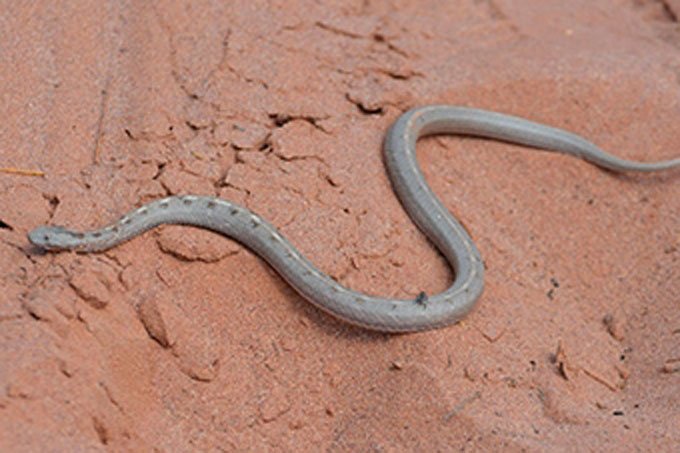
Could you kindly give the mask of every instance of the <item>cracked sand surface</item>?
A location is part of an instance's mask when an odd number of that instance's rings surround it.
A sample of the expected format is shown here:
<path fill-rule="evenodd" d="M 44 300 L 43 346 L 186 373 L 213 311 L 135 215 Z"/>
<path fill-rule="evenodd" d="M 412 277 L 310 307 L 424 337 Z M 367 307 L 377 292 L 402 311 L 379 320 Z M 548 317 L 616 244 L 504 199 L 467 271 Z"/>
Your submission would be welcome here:
<path fill-rule="evenodd" d="M 0 451 L 115 449 L 119 450 L 456 451 L 463 449 L 533 451 L 570 448 L 576 438 L 584 450 L 646 449 L 668 452 L 680 443 L 680 183 L 677 173 L 617 176 L 572 158 L 479 139 L 440 136 L 419 142 L 419 161 L 434 191 L 467 228 L 479 246 L 487 268 L 485 293 L 473 313 L 458 325 L 431 332 L 392 336 L 368 332 L 338 322 L 310 306 L 259 258 L 236 243 L 205 231 L 169 225 L 100 255 L 38 255 L 29 250 L 25 232 L 44 222 L 88 229 L 115 219 L 138 204 L 171 194 L 194 193 L 220 196 L 245 205 L 270 221 L 321 269 L 354 289 L 387 296 L 407 297 L 443 290 L 453 277 L 444 262 L 404 213 L 389 184 L 381 159 L 381 142 L 388 126 L 407 107 L 432 103 L 462 104 L 514 114 L 578 132 L 614 154 L 643 161 L 678 156 L 680 132 L 673 120 L 680 109 L 679 1 L 533 0 L 354 2 L 268 1 L 103 3 L 83 0 L 55 6 L 49 1 L 17 6 L 0 18 L 0 116 L 0 167 L 44 172 L 43 177 L 0 170 Z"/>

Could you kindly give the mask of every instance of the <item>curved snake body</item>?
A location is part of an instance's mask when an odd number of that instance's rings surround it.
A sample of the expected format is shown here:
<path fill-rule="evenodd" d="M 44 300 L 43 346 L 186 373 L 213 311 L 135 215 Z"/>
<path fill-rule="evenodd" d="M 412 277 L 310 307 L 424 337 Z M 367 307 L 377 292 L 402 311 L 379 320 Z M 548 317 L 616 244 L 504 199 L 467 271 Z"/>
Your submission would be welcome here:
<path fill-rule="evenodd" d="M 81 233 L 55 226 L 43 226 L 29 232 L 29 240 L 37 246 L 51 251 L 69 250 L 96 252 L 111 248 L 161 224 L 187 224 L 212 230 L 238 240 L 263 258 L 303 296 L 318 307 L 338 318 L 369 329 L 390 332 L 420 331 L 444 326 L 457 322 L 471 310 L 482 293 L 484 268 L 479 252 L 467 232 L 439 201 L 426 183 L 416 160 L 415 145 L 419 137 L 435 134 L 461 134 L 485 137 L 574 155 L 602 167 L 615 171 L 658 171 L 680 166 L 680 158 L 660 162 L 644 163 L 625 160 L 606 153 L 584 138 L 569 132 L 505 114 L 462 107 L 432 105 L 414 109 L 402 114 L 390 129 L 385 140 L 385 162 L 393 187 L 406 211 L 422 231 L 430 238 L 454 269 L 455 279 L 451 286 L 439 294 L 426 296 L 423 292 L 414 299 L 404 300 L 374 297 L 346 288 L 321 271 L 302 255 L 272 225 L 250 210 L 220 198 L 190 195 L 169 197 L 149 203 L 127 214 L 115 223 L 99 230 Z"/>

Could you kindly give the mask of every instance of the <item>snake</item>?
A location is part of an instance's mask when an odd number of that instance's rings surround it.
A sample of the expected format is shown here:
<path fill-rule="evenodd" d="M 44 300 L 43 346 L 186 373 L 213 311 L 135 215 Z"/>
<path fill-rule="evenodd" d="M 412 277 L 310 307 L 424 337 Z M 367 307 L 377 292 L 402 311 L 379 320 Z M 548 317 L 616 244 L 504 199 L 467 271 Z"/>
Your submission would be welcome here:
<path fill-rule="evenodd" d="M 305 299 L 330 315 L 365 329 L 392 333 L 420 331 L 444 327 L 460 321 L 473 309 L 483 292 L 485 267 L 479 251 L 468 232 L 441 203 L 426 182 L 416 158 L 416 142 L 421 137 L 438 134 L 451 134 L 492 139 L 576 156 L 600 167 L 616 172 L 651 172 L 680 167 L 680 158 L 654 162 L 640 162 L 623 159 L 607 153 L 583 137 L 568 131 L 507 114 L 459 106 L 429 105 L 414 108 L 400 115 L 388 130 L 384 142 L 384 162 L 394 191 L 412 220 L 441 253 L 453 270 L 453 283 L 445 290 L 432 296 L 422 292 L 412 299 L 383 298 L 355 291 L 344 286 L 318 268 L 299 252 L 273 225 L 247 208 L 218 197 L 193 195 L 176 195 L 153 201 L 130 212 L 112 224 L 97 230 L 80 232 L 57 226 L 41 226 L 27 234 L 30 242 L 44 251 L 100 252 L 116 246 L 162 224 L 183 224 L 211 230 L 231 238 L 246 246 L 266 261 Z"/>

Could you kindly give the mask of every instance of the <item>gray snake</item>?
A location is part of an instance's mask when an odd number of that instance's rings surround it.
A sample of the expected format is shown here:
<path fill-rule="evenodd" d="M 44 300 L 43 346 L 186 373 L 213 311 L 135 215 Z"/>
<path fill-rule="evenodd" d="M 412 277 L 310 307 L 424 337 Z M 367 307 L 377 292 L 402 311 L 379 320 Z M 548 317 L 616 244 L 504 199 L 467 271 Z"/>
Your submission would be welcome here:
<path fill-rule="evenodd" d="M 393 187 L 406 211 L 422 231 L 436 246 L 453 268 L 456 276 L 452 285 L 443 292 L 428 297 L 423 293 L 411 300 L 390 299 L 371 296 L 346 288 L 321 271 L 302 255 L 269 223 L 248 209 L 220 198 L 190 195 L 169 197 L 151 202 L 127 214 L 116 222 L 99 230 L 81 233 L 56 226 L 42 226 L 28 233 L 30 242 L 43 249 L 52 251 L 69 250 L 96 252 L 111 248 L 161 224 L 185 224 L 213 230 L 241 242 L 267 261 L 295 290 L 319 308 L 342 320 L 368 329 L 389 332 L 407 332 L 437 328 L 457 322 L 471 310 L 483 291 L 484 266 L 479 251 L 466 231 L 441 203 L 428 186 L 417 163 L 415 149 L 418 137 L 436 134 L 460 134 L 490 138 L 574 155 L 601 167 L 616 171 L 654 171 L 680 167 L 680 158 L 659 162 L 644 163 L 625 160 L 606 153 L 584 138 L 569 132 L 516 117 L 482 110 L 461 107 L 432 105 L 413 109 L 400 116 L 390 129 L 385 140 L 385 162 Z"/>

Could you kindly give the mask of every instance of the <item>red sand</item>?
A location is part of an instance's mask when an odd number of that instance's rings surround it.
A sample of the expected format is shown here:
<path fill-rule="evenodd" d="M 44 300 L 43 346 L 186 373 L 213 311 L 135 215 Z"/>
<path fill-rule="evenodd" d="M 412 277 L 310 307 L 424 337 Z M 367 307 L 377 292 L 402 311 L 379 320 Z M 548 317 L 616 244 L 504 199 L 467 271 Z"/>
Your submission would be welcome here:
<path fill-rule="evenodd" d="M 406 216 L 391 190 L 381 159 L 381 142 L 387 127 L 405 108 L 431 103 L 461 104 L 511 113 L 573 130 L 617 155 L 645 161 L 680 155 L 680 37 L 678 0 L 584 0 L 338 1 L 323 7 L 316 1 L 169 2 L 105 2 L 85 1 L 17 3 L 0 14 L 0 167 L 44 171 L 44 177 L 0 172 L 0 451 L 152 450 L 347 451 L 570 450 L 673 450 L 680 441 L 680 173 L 618 176 L 569 157 L 471 138 L 443 137 L 421 141 L 418 156 L 433 190 L 465 224 L 480 247 L 487 267 L 486 290 L 476 310 L 461 324 L 432 332 L 394 336 L 371 333 L 336 321 L 303 301 L 262 260 L 237 244 L 208 232 L 168 226 L 101 255 L 40 255 L 30 252 L 25 233 L 44 222 L 88 229 L 115 219 L 132 207 L 167 194 L 197 193 L 221 196 L 242 203 L 269 219 L 312 261 L 350 287 L 375 294 L 408 297 L 445 288 L 452 277 L 443 260 Z"/>

